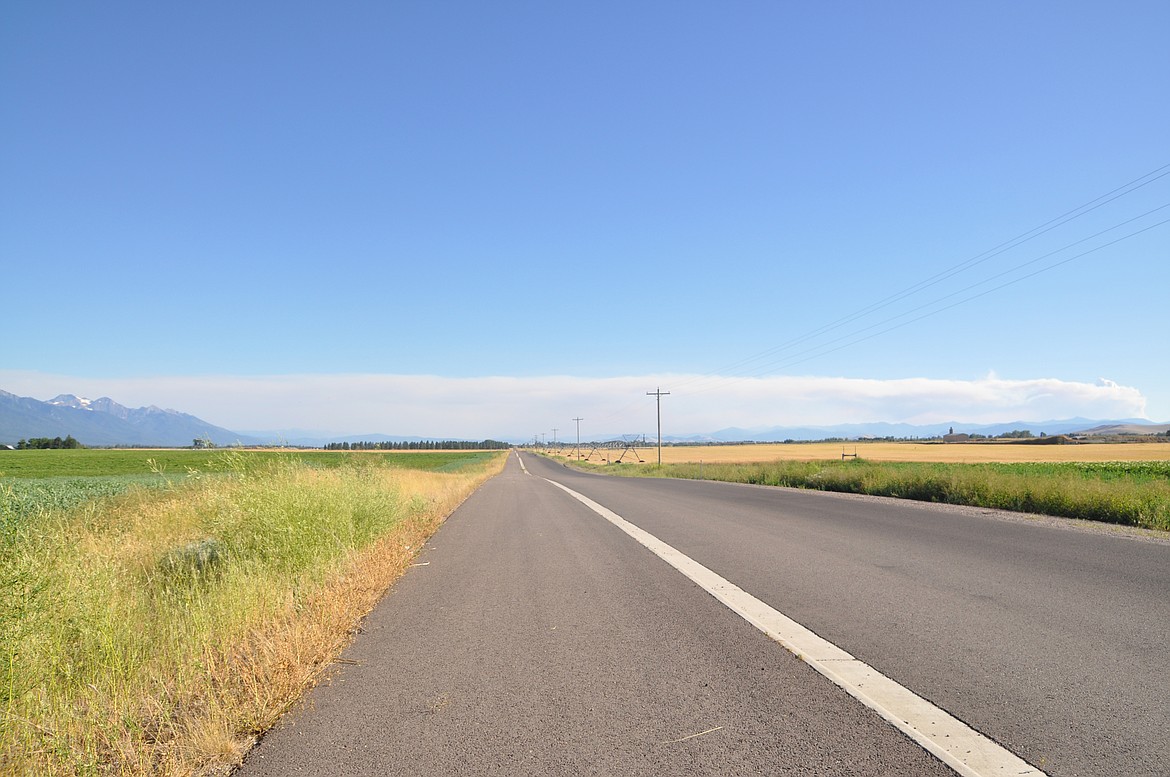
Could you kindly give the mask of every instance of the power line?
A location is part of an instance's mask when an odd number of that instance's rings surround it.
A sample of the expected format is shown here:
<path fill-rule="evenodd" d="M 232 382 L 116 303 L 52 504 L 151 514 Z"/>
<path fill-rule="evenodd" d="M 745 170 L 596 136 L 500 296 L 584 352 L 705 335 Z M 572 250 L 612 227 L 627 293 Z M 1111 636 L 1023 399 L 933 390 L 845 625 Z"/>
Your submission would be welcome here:
<path fill-rule="evenodd" d="M 725 373 L 748 365 L 837 329 L 974 267 L 1100 208 L 1107 204 L 1136 191 L 1170 174 L 1169 162 L 1039 225 L 943 271 L 935 274 L 900 291 L 825 325 L 760 352 L 682 383 L 683 387 L 710 378 L 720 378 Z"/>
<path fill-rule="evenodd" d="M 751 376 L 746 376 L 722 382 L 718 387 L 723 387 L 774 372 L 866 341 L 982 297 L 1036 276 L 1083 257 L 1169 223 L 1170 219 L 1166 219 L 1019 277 L 932 311 L 865 336 L 850 340 L 834 348 L 819 351 L 820 346 L 799 353 L 794 356 L 809 355 L 802 359 L 783 360 L 766 365 L 769 369 Z M 1039 260 L 1033 260 L 929 303 L 824 344 L 830 345 L 924 309 L 1014 271 Z M 698 389 L 691 393 L 703 393 L 712 389 Z M 1170 206 L 1170 202 L 1152 212 Z M 1067 246 L 1052 253 L 1065 250 Z"/>
<path fill-rule="evenodd" d="M 861 343 L 988 295 L 1166 224 L 1169 220 L 1161 221 L 1001 284 L 877 331 L 873 330 L 938 305 L 950 299 L 1019 271 L 1062 252 L 1169 207 L 1168 203 L 1019 264 L 899 314 L 782 358 L 758 364 L 751 374 L 728 380 L 725 372 L 752 364 L 838 329 L 945 281 L 1069 223 L 1170 175 L 1169 162 L 983 252 L 825 325 L 711 372 L 681 382 L 681 386 L 697 386 L 687 393 L 703 393 L 799 364 Z M 657 397 L 659 421 L 659 464 L 661 459 L 660 400 L 665 391 L 646 393 Z M 637 403 L 631 403 L 604 417 L 603 421 L 625 412 Z"/>

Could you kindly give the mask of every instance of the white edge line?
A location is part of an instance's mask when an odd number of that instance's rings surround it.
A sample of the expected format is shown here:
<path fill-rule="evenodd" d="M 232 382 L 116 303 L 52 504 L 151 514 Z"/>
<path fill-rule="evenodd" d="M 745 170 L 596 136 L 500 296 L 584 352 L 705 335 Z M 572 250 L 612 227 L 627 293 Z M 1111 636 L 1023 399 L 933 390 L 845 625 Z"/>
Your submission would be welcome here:
<path fill-rule="evenodd" d="M 861 702 L 964 777 L 988 777 L 1006 775 L 1024 775 L 1044 777 L 1045 773 L 969 726 L 773 608 L 654 536 L 589 498 L 555 481 L 544 480 L 561 489 L 619 528 L 764 633 Z"/>

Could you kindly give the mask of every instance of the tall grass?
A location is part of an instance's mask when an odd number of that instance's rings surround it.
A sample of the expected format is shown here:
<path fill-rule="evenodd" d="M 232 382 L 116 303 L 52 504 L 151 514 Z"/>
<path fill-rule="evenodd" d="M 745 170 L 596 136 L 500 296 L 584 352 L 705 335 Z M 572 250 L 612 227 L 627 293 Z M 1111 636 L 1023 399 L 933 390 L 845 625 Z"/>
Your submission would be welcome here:
<path fill-rule="evenodd" d="M 610 466 L 605 470 L 621 474 L 719 480 L 904 498 L 914 500 L 976 506 L 1100 521 L 1157 530 L 1170 530 L 1170 462 L 1031 463 L 979 464 L 881 462 L 858 459 L 843 461 L 784 461 L 743 464 L 674 464 L 645 467 Z"/>
<path fill-rule="evenodd" d="M 14 524 L 0 556 L 0 774 L 183 774 L 224 772 L 337 655 L 356 626 L 439 523 L 473 489 L 503 465 L 502 454 L 458 473 L 423 472 L 358 463 L 322 470 L 291 459 L 254 465 L 242 458 L 231 463 L 229 476 L 187 478 L 164 491 L 136 489 L 70 510 L 48 509 Z"/>

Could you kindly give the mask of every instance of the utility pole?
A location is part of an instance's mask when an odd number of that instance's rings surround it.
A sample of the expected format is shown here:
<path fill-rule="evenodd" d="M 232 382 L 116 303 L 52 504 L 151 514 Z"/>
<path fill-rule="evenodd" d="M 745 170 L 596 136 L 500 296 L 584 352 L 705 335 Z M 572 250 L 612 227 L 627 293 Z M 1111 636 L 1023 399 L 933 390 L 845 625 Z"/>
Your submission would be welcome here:
<path fill-rule="evenodd" d="M 554 428 L 552 429 L 553 437 L 553 447 L 557 447 L 556 434 L 559 428 Z"/>
<path fill-rule="evenodd" d="M 670 392 L 662 392 L 660 387 L 654 392 L 645 392 L 649 396 L 655 396 L 657 405 L 658 435 L 658 465 L 661 466 L 661 447 L 662 443 L 661 426 L 661 397 L 670 394 Z"/>
<path fill-rule="evenodd" d="M 577 436 L 577 458 L 580 462 L 580 421 L 584 419 L 576 416 L 573 420 L 576 422 Z"/>

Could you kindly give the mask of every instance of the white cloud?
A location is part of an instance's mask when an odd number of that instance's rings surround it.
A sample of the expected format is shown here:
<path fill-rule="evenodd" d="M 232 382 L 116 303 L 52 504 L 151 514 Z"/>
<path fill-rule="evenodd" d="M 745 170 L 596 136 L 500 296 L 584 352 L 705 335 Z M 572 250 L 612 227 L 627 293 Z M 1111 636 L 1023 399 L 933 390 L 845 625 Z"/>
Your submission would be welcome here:
<path fill-rule="evenodd" d="M 574 417 L 583 417 L 582 436 L 655 433 L 655 399 L 645 393 L 660 387 L 671 394 L 662 398 L 664 434 L 703 433 L 729 427 L 760 428 L 783 425 L 823 425 L 882 421 L 915 423 L 1036 421 L 1075 417 L 1107 419 L 1146 417 L 1146 399 L 1139 390 L 1103 379 L 1094 384 L 1047 378 L 1011 380 L 992 375 L 974 380 L 911 378 L 888 380 L 806 376 L 745 379 L 686 375 L 661 375 L 590 378 L 564 376 L 452 378 L 422 375 L 355 374 L 351 375 L 186 376 L 95 378 L 0 370 L 0 390 L 45 400 L 60 393 L 109 397 L 127 406 L 156 405 L 188 412 L 214 424 L 235 430 L 314 429 L 335 434 L 375 433 L 473 438 L 522 438 L 551 433 L 556 426 L 560 440 L 575 435 Z"/>

